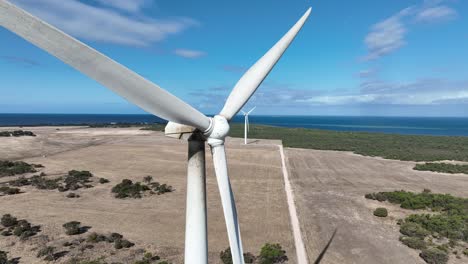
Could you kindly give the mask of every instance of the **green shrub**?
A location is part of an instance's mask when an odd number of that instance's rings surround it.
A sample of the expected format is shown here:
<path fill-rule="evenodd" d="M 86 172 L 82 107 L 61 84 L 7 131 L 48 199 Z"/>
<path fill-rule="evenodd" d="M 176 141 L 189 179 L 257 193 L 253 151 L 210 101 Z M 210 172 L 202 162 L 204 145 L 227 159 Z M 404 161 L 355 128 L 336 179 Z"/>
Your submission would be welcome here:
<path fill-rule="evenodd" d="M 225 250 L 220 252 L 220 258 L 223 264 L 231 264 L 233 263 L 232 258 L 232 254 L 230 248 L 228 248 Z M 256 258 L 252 253 L 248 252 L 243 254 L 245 263 L 254 263 L 254 262 Z"/>
<path fill-rule="evenodd" d="M 288 259 L 285 253 L 286 253 L 279 244 L 272 244 L 266 243 L 261 249 L 258 259 L 260 264 L 268 264 L 283 263 L 287 261 Z"/>
<path fill-rule="evenodd" d="M 429 171 L 447 173 L 453 174 L 460 173 L 468 174 L 468 165 L 464 164 L 459 164 L 439 163 L 427 163 L 423 164 L 416 164 L 414 168 L 414 170 L 425 171 Z"/>
<path fill-rule="evenodd" d="M 448 262 L 448 254 L 445 252 L 435 248 L 431 248 L 429 249 L 425 249 L 420 253 L 420 257 L 424 259 L 427 263 L 432 264 L 444 264 Z"/>
<path fill-rule="evenodd" d="M 173 190 L 172 186 L 165 184 L 163 184 L 158 186 L 154 189 L 158 195 L 163 194 L 168 192 L 172 192 Z"/>
<path fill-rule="evenodd" d="M 404 235 L 411 237 L 423 238 L 428 235 L 429 235 L 429 232 L 418 224 L 413 222 L 404 222 L 400 227 L 400 232 Z"/>
<path fill-rule="evenodd" d="M 4 251 L 1 251 L 0 249 L 0 264 L 16 264 L 19 262 L 17 261 L 12 259 L 8 259 L 8 253 Z"/>
<path fill-rule="evenodd" d="M 29 164 L 25 162 L 21 161 L 15 161 L 17 162 L 9 161 L 0 161 L 0 177 L 5 176 L 13 176 L 15 175 L 36 172 L 34 164 Z"/>
<path fill-rule="evenodd" d="M 18 222 L 16 217 L 13 217 L 13 216 L 9 214 L 4 214 L 6 215 L 3 215 L 0 221 L 3 226 L 6 227 L 11 227 L 17 225 Z"/>
<path fill-rule="evenodd" d="M 107 237 L 104 235 L 98 234 L 94 232 L 89 235 L 88 236 L 86 240 L 87 242 L 94 243 L 104 242 L 107 241 Z"/>
<path fill-rule="evenodd" d="M 80 195 L 73 193 L 69 193 L 65 196 L 68 198 L 79 198 L 80 196 Z"/>
<path fill-rule="evenodd" d="M 401 238 L 400 236 L 400 241 L 405 245 L 411 248 L 416 249 L 420 249 L 418 250 L 424 249 L 427 247 L 426 243 L 422 238 L 414 237 L 410 237 L 402 236 Z"/>
<path fill-rule="evenodd" d="M 94 176 L 88 171 L 82 171 L 72 170 L 67 173 L 69 174 L 65 176 L 64 181 L 65 186 L 63 187 L 67 190 L 76 190 L 82 188 L 88 188 L 93 186 L 86 184 L 91 182 L 90 178 Z"/>
<path fill-rule="evenodd" d="M 32 226 L 28 221 L 24 220 L 19 220 L 14 229 L 13 230 L 13 235 L 20 237 L 21 240 L 24 240 L 36 234 L 40 231 L 40 227 L 38 226 Z"/>
<path fill-rule="evenodd" d="M 65 228 L 65 233 L 68 235 L 75 235 L 83 233 L 84 230 L 83 229 L 81 226 L 81 223 L 77 221 L 70 221 L 72 222 L 68 222 L 64 224 L 63 223 L 64 230 Z"/>
<path fill-rule="evenodd" d="M 375 209 L 373 213 L 375 216 L 382 217 L 386 217 L 388 216 L 388 212 L 386 208 L 384 208 L 380 207 L 380 208 Z"/>
<path fill-rule="evenodd" d="M 129 197 L 132 198 L 141 198 L 142 196 L 142 192 L 149 190 L 148 186 L 142 184 L 138 182 L 134 184 L 131 180 L 125 179 L 120 183 L 118 184 L 111 189 L 112 193 L 115 193 L 115 197 L 121 199 Z"/>
<path fill-rule="evenodd" d="M 53 190 L 59 188 L 59 183 L 58 183 L 61 179 L 62 178 L 50 179 L 46 179 L 45 177 L 36 175 L 36 176 L 31 177 L 30 181 L 31 185 L 37 188 L 38 189 L 49 190 Z"/>
<path fill-rule="evenodd" d="M 99 181 L 100 185 L 101 184 L 109 183 L 109 180 L 105 178 L 100 178 Z"/>
<path fill-rule="evenodd" d="M 38 258 L 42 258 L 47 261 L 52 261 L 56 259 L 54 254 L 55 248 L 50 246 L 48 246 L 39 250 L 38 254 L 37 255 Z"/>
<path fill-rule="evenodd" d="M 143 179 L 144 182 L 148 184 L 149 184 L 153 181 L 153 177 L 148 175 L 149 176 L 145 176 Z"/>
<path fill-rule="evenodd" d="M 116 240 L 115 240 L 114 244 L 114 248 L 116 249 L 129 248 L 135 245 L 131 242 L 127 240 L 123 239 L 118 239 Z"/>
<path fill-rule="evenodd" d="M 12 188 L 7 186 L 3 186 L 1 187 L 0 188 L 0 193 L 3 195 L 13 195 L 18 194 L 20 193 L 20 189 L 18 188 Z"/>

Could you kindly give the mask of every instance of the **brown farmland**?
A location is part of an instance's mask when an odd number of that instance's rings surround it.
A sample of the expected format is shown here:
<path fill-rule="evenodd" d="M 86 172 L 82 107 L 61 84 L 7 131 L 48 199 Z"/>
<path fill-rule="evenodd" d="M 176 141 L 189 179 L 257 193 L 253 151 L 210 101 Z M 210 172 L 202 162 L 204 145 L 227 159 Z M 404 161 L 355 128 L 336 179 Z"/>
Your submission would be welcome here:
<path fill-rule="evenodd" d="M 468 198 L 468 176 L 460 174 L 449 174 L 415 171 L 413 169 L 415 162 L 407 162 L 360 156 L 349 152 L 326 151 L 298 149 L 287 149 L 286 154 L 290 178 L 295 192 L 296 205 L 300 220 L 303 237 L 310 263 L 314 262 L 337 227 L 337 232 L 332 243 L 323 259 L 322 264 L 354 263 L 358 264 L 391 263 L 425 263 L 418 255 L 417 251 L 409 248 L 399 242 L 399 228 L 396 223 L 398 219 L 415 211 L 402 209 L 397 206 L 366 199 L 363 195 L 373 192 L 402 190 L 421 192 L 425 187 L 436 193 L 445 193 Z M 374 209 L 382 206 L 389 209 L 389 218 L 376 218 L 372 213 Z M 448 263 L 466 263 L 467 258 L 457 259 L 452 255 Z"/>
<path fill-rule="evenodd" d="M 63 231 L 62 224 L 75 220 L 91 228 L 83 237 L 92 232 L 104 233 L 117 232 L 136 244 L 133 248 L 122 250 L 116 253 L 112 247 L 97 246 L 94 250 L 86 250 L 81 256 L 96 258 L 102 255 L 116 254 L 105 260 L 132 263 L 132 256 L 142 256 L 145 249 L 175 263 L 183 263 L 185 216 L 186 164 L 187 142 L 164 137 L 160 132 L 141 131 L 136 128 L 37 127 L 29 129 L 38 137 L 0 138 L 0 155 L 2 159 L 18 160 L 45 165 L 43 171 L 52 178 L 64 174 L 70 170 L 89 170 L 97 177 L 104 177 L 111 181 L 107 184 L 94 183 L 95 187 L 76 191 L 81 197 L 76 199 L 65 198 L 66 194 L 53 190 L 38 190 L 29 186 L 21 187 L 24 193 L 0 197 L 0 214 L 8 213 L 42 226 L 41 237 L 20 243 L 17 237 L 0 237 L 0 248 L 10 252 L 10 257 L 21 257 L 20 263 L 44 263 L 36 258 L 37 250 L 41 243 L 58 247 L 69 238 Z M 291 263 L 295 263 L 295 254 L 284 188 L 280 156 L 275 142 L 260 142 L 247 146 L 242 145 L 240 139 L 228 139 L 227 148 L 230 175 L 238 206 L 244 249 L 257 255 L 261 246 L 267 242 L 280 243 L 287 252 Z M 228 243 L 218 190 L 209 152 L 207 147 L 207 179 L 210 263 L 220 263 L 219 252 L 228 247 Z M 109 190 L 125 178 L 140 182 L 147 175 L 151 175 L 157 181 L 171 185 L 175 188 L 175 192 L 136 199 L 115 199 Z M 70 256 L 59 258 L 58 263 L 65 262 Z M 0 182 L 8 181 L 15 177 L 3 177 Z"/>

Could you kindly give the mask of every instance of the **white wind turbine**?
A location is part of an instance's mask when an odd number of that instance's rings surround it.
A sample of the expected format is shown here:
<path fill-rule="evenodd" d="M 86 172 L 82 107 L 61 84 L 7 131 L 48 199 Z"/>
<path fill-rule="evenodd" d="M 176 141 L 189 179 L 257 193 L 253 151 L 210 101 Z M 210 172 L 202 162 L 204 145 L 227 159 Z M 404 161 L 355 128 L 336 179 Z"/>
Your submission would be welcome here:
<path fill-rule="evenodd" d="M 224 141 L 229 132 L 229 122 L 245 104 L 265 78 L 301 29 L 311 12 L 310 7 L 292 28 L 260 59 L 243 75 L 233 89 L 220 113 L 212 118 L 206 116 L 170 93 L 92 48 L 5 0 L 0 0 L 0 25 L 61 60 L 72 67 L 150 113 L 170 121 L 165 129 L 166 135 L 179 138 L 188 138 L 187 202 L 186 207 L 185 263 L 198 264 L 206 264 L 208 259 L 205 171 L 205 140 L 210 145 L 213 158 L 215 172 L 219 188 L 233 261 L 234 264 L 244 263 L 240 232 L 236 208 L 229 178 L 225 152 Z"/>
<path fill-rule="evenodd" d="M 255 105 L 250 111 L 246 112 L 245 113 L 242 109 L 241 112 L 243 113 L 244 117 L 244 144 L 247 144 L 247 136 L 249 129 L 249 115 L 256 107 Z"/>

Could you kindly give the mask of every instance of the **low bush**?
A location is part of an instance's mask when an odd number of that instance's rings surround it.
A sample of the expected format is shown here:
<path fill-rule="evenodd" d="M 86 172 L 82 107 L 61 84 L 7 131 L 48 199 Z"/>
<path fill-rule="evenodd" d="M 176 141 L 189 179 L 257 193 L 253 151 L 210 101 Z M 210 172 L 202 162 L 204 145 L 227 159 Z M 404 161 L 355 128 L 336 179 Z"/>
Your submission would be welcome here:
<path fill-rule="evenodd" d="M 266 243 L 261 249 L 259 256 L 258 255 L 259 264 L 271 264 L 282 263 L 287 262 L 288 258 L 285 253 L 286 253 L 279 244 L 272 244 Z"/>
<path fill-rule="evenodd" d="M 380 208 L 375 209 L 373 213 L 375 216 L 380 217 L 386 217 L 388 216 L 388 212 L 386 208 L 384 208 L 380 207 Z"/>
<path fill-rule="evenodd" d="M 14 227 L 13 231 L 13 235 L 20 237 L 21 240 L 25 240 L 32 236 L 33 236 L 39 232 L 40 231 L 40 227 L 38 226 L 32 226 L 28 221 L 24 220 L 19 220 L 17 224 Z"/>
<path fill-rule="evenodd" d="M 13 216 L 9 214 L 4 214 L 6 215 L 3 215 L 0 221 L 3 226 L 6 227 L 11 227 L 17 225 L 18 221 L 16 217 L 13 217 Z"/>
<path fill-rule="evenodd" d="M 421 250 L 426 248 L 427 246 L 426 241 L 425 243 L 424 239 L 416 237 L 412 237 L 402 236 L 401 238 L 400 236 L 400 241 L 405 245 L 411 248 Z"/>
<path fill-rule="evenodd" d="M 47 261 L 52 261 L 56 259 L 55 254 L 55 248 L 50 246 L 46 246 L 38 251 L 37 256 L 39 258 L 41 258 Z"/>
<path fill-rule="evenodd" d="M 13 131 L 1 131 L 0 133 L 0 137 L 13 137 L 30 136 L 35 137 L 36 135 L 32 132 L 30 131 L 17 130 Z"/>
<path fill-rule="evenodd" d="M 69 193 L 65 196 L 68 198 L 79 198 L 80 196 L 80 195 L 73 193 Z"/>
<path fill-rule="evenodd" d="M 445 252 L 439 249 L 433 248 L 428 248 L 430 249 L 425 249 L 420 253 L 420 257 L 430 264 L 444 264 L 448 262 L 448 254 Z"/>
<path fill-rule="evenodd" d="M 25 162 L 21 161 L 14 161 L 16 162 L 10 161 L 0 161 L 0 177 L 7 176 L 13 176 L 15 175 L 36 172 L 36 167 L 42 165 L 29 164 Z"/>
<path fill-rule="evenodd" d="M 101 184 L 109 183 L 109 180 L 105 178 L 100 178 L 99 181 L 100 185 Z"/>
<path fill-rule="evenodd" d="M 0 264 L 15 264 L 19 262 L 17 261 L 18 260 L 8 259 L 8 253 L 4 251 L 1 251 L 0 249 Z"/>
<path fill-rule="evenodd" d="M 62 178 L 50 179 L 46 179 L 45 177 L 38 175 L 34 175 L 36 176 L 31 177 L 29 181 L 30 181 L 30 184 L 38 189 L 45 190 L 52 190 L 56 189 L 60 187 L 59 182 L 60 180 L 61 182 Z"/>
<path fill-rule="evenodd" d="M 72 221 L 64 224 L 63 225 L 66 234 L 69 235 L 75 235 L 80 234 L 85 232 L 85 229 L 81 227 L 81 223 L 77 221 Z"/>
<path fill-rule="evenodd" d="M 5 195 L 13 195 L 18 194 L 20 193 L 20 189 L 18 188 L 12 188 L 7 186 L 3 186 L 1 187 L 0 188 L 0 194 Z"/>
<path fill-rule="evenodd" d="M 112 193 L 115 193 L 115 197 L 121 199 L 129 197 L 132 198 L 141 198 L 142 196 L 142 192 L 149 190 L 150 190 L 148 186 L 144 185 L 139 182 L 133 183 L 131 180 L 125 179 L 120 183 L 118 184 L 111 189 Z"/>
<path fill-rule="evenodd" d="M 149 184 L 153 181 L 153 177 L 148 175 L 149 176 L 145 176 L 143 179 L 144 182 L 148 184 Z"/>
<path fill-rule="evenodd" d="M 404 222 L 400 227 L 400 232 L 404 235 L 411 237 L 423 238 L 429 234 L 428 230 L 424 229 L 422 226 L 417 223 L 411 222 Z"/>
<path fill-rule="evenodd" d="M 94 233 L 89 234 L 86 240 L 87 242 L 94 243 L 104 242 L 108 240 L 106 236 L 104 235 L 93 232 Z"/>
<path fill-rule="evenodd" d="M 85 187 L 83 188 L 88 188 L 93 187 L 87 183 L 91 182 L 90 178 L 94 177 L 93 176 L 89 171 L 82 171 L 72 170 L 67 173 L 69 174 L 64 177 L 63 183 L 64 181 L 64 187 L 63 185 L 64 190 L 75 190 Z"/>
<path fill-rule="evenodd" d="M 114 244 L 114 248 L 116 249 L 129 248 L 135 245 L 131 242 L 125 239 L 118 239 L 116 240 L 115 240 Z"/>

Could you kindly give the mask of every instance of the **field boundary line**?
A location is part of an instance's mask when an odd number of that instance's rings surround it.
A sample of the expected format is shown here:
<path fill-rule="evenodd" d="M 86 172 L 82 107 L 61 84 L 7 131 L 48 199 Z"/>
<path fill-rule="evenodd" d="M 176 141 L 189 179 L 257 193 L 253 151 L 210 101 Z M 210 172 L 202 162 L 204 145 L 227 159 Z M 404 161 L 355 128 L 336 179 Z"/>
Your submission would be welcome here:
<path fill-rule="evenodd" d="M 288 171 L 286 165 L 284 152 L 282 143 L 281 145 L 277 145 L 279 148 L 280 153 L 282 162 L 282 168 L 285 186 L 285 189 L 287 198 L 287 202 L 289 210 L 290 219 L 292 227 L 293 235 L 295 243 L 296 255 L 298 264 L 308 264 L 308 259 L 305 248 L 301 233 L 299 221 L 295 204 L 294 195 L 291 184 L 289 180 L 289 176 Z"/>

